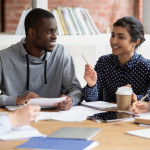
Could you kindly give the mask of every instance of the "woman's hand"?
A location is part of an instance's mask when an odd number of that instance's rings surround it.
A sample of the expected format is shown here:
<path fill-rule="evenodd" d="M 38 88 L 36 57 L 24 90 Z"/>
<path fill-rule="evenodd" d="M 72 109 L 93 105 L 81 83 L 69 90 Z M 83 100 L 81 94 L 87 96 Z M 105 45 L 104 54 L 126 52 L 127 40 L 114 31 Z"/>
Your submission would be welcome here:
<path fill-rule="evenodd" d="M 95 85 L 97 81 L 97 74 L 93 68 L 88 64 L 86 64 L 85 67 L 85 71 L 84 78 L 87 83 L 89 87 L 91 87 L 95 86 Z"/>

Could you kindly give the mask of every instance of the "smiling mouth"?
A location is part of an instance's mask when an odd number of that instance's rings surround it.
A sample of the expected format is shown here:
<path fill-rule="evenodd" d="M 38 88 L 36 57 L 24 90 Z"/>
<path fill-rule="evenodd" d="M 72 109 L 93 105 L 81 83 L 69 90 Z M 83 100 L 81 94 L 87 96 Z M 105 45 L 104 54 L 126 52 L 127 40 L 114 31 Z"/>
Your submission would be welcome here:
<path fill-rule="evenodd" d="M 112 46 L 112 49 L 115 50 L 119 49 L 121 47 L 117 46 Z"/>
<path fill-rule="evenodd" d="M 53 47 L 54 46 L 56 45 L 56 42 L 50 42 L 49 45 Z"/>

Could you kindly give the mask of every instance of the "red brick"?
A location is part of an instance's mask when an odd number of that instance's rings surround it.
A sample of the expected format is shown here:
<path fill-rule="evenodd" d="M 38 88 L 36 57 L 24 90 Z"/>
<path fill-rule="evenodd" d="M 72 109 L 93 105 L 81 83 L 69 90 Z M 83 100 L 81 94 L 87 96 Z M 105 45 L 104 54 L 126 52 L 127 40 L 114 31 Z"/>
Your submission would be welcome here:
<path fill-rule="evenodd" d="M 115 4 L 116 0 L 48 0 L 48 7 L 52 9 L 53 8 L 54 8 L 57 6 L 64 6 L 79 7 L 83 7 L 88 9 L 91 16 L 96 25 L 101 32 L 104 32 L 111 22 L 113 17 Z M 25 9 L 29 9 L 31 6 L 31 0 L 6 0 L 4 1 L 5 5 L 4 4 L 5 12 L 5 31 L 8 32 L 15 32 L 19 19 L 23 10 Z M 133 16 L 134 14 L 134 1 L 136 0 L 124 0 L 120 1 L 120 6 L 119 8 L 115 19 L 119 18 L 123 16 L 128 15 Z M 139 12 L 142 14 L 142 11 Z M 142 17 L 141 15 L 140 18 Z M 139 0 L 141 1 L 143 0 Z"/>

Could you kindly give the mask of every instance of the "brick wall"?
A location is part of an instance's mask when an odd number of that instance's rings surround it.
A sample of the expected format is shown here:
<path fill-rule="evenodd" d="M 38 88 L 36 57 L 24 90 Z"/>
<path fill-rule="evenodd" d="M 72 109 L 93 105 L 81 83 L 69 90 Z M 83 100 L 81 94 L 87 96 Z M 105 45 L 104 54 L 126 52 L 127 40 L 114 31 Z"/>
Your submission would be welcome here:
<path fill-rule="evenodd" d="M 51 9 L 57 6 L 64 6 L 79 7 L 83 7 L 88 9 L 91 16 L 94 21 L 100 32 L 105 32 L 108 27 L 110 26 L 112 21 L 114 22 L 117 19 L 124 16 L 134 16 L 134 12 L 135 8 L 134 9 L 135 3 L 136 2 L 138 2 L 138 0 L 48 0 L 49 8 L 50 9 Z M 4 31 L 7 32 L 11 33 L 15 33 L 16 28 L 19 21 L 19 19 L 23 10 L 25 9 L 29 9 L 31 6 L 31 0 L 4 0 Z M 117 8 L 116 3 L 118 3 L 118 7 Z"/>

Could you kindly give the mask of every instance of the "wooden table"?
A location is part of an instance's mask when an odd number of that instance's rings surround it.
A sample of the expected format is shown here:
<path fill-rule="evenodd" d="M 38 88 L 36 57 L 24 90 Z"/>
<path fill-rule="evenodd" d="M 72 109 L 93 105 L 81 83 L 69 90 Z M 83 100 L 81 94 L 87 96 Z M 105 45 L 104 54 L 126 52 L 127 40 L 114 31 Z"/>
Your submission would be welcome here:
<path fill-rule="evenodd" d="M 85 120 L 87 121 L 84 121 L 76 123 L 65 122 L 53 121 L 39 121 L 36 123 L 31 123 L 31 127 L 32 126 L 36 128 L 42 133 L 47 135 L 55 131 L 61 127 L 100 127 L 102 130 L 94 137 L 90 140 L 95 140 L 99 142 L 99 145 L 92 150 L 150 150 L 150 140 L 139 137 L 126 134 L 124 133 L 127 131 L 139 129 L 143 129 L 145 127 L 139 127 L 138 124 L 134 124 L 133 121 L 123 122 L 100 123 L 99 123 L 89 120 Z M 15 141 L 0 141 L 0 150 L 14 150 L 16 146 L 17 146 L 23 143 L 28 140 L 19 140 Z"/>

